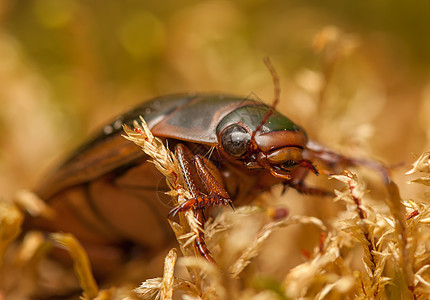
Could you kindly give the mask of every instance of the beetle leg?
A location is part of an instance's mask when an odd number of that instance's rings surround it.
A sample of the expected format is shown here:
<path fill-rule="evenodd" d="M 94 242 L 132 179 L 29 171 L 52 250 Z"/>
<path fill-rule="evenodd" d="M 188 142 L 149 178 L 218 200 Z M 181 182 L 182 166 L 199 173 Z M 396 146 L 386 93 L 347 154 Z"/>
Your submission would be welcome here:
<path fill-rule="evenodd" d="M 389 168 L 382 163 L 378 161 L 370 159 L 364 159 L 348 157 L 344 155 L 335 152 L 314 141 L 310 140 L 306 147 L 312 156 L 320 160 L 326 164 L 333 169 L 338 165 L 351 166 L 363 166 L 374 170 L 380 173 L 385 183 L 390 182 L 390 175 Z"/>
<path fill-rule="evenodd" d="M 184 176 L 187 186 L 193 198 L 182 203 L 170 211 L 169 215 L 174 216 L 179 212 L 186 211 L 192 208 L 203 208 L 208 206 L 227 205 L 233 206 L 231 200 L 227 192 L 219 181 L 213 176 L 214 168 L 210 169 L 208 166 L 210 162 L 206 160 L 200 155 L 195 155 L 194 158 L 188 148 L 181 144 L 176 145 L 176 154 Z M 208 196 L 201 193 L 196 183 L 190 162 L 192 160 L 194 160 L 195 168 L 201 183 L 204 185 L 209 194 Z"/>
<path fill-rule="evenodd" d="M 210 171 L 208 167 L 209 161 L 205 159 L 200 155 L 195 155 L 195 162 L 197 170 L 199 177 L 204 185 L 209 194 L 213 199 L 212 205 L 229 205 L 233 208 L 232 202 L 227 192 L 220 182 L 216 179 L 212 173 L 215 170 Z"/>
<path fill-rule="evenodd" d="M 327 196 L 331 196 L 335 195 L 331 192 L 327 190 L 307 186 L 303 181 L 297 182 L 293 182 L 289 181 L 291 182 L 284 182 L 284 187 L 283 194 L 285 191 L 286 186 L 289 186 L 293 188 L 299 192 L 299 193 L 316 196 L 321 196 L 325 197 Z"/>
<path fill-rule="evenodd" d="M 197 209 L 202 209 L 209 206 L 225 205 L 229 205 L 232 206 L 231 201 L 230 199 L 226 199 L 218 196 L 219 195 L 213 195 L 209 196 L 201 195 L 184 202 L 174 208 L 169 212 L 169 216 L 175 217 L 174 216 L 179 212 L 183 212 L 192 209 L 192 208 Z"/>
<path fill-rule="evenodd" d="M 178 212 L 182 211 L 186 211 L 192 208 L 199 206 L 198 203 L 203 202 L 202 195 L 197 185 L 195 177 L 195 172 L 193 172 L 191 163 L 190 162 L 192 159 L 192 155 L 190 150 L 182 144 L 178 144 L 175 148 L 175 153 L 178 159 L 179 164 L 186 184 L 189 191 L 191 193 L 192 199 L 189 200 L 182 203 L 173 209 L 169 212 L 169 216 L 175 216 Z"/>
<path fill-rule="evenodd" d="M 209 250 L 208 249 L 205 241 L 204 234 L 203 232 L 199 230 L 195 240 L 195 247 L 198 251 L 208 262 L 215 263 L 215 262 L 211 255 Z M 204 214 L 202 209 L 195 209 L 194 212 L 196 219 L 202 224 L 204 224 Z"/>
<path fill-rule="evenodd" d="M 275 167 L 270 164 L 267 160 L 267 155 L 262 152 L 260 152 L 257 156 L 257 163 L 261 166 L 270 171 L 270 172 L 274 177 L 281 178 L 288 181 L 292 179 L 290 172 L 291 171 L 284 170 L 278 167 L 275 168 Z"/>
<path fill-rule="evenodd" d="M 192 159 L 192 155 L 190 150 L 182 144 L 177 144 L 175 148 L 175 153 L 177 157 L 183 176 L 189 191 L 191 194 L 193 199 L 197 199 L 201 193 L 197 185 L 194 173 L 190 162 Z"/>
<path fill-rule="evenodd" d="M 196 204 L 200 203 L 202 199 L 201 194 L 195 180 L 194 175 L 191 164 L 192 155 L 190 150 L 182 144 L 178 144 L 175 148 L 176 155 L 179 163 L 186 183 L 189 191 L 192 195 L 193 199 L 184 202 L 179 205 L 170 211 L 169 215 L 176 215 L 180 211 L 185 211 L 193 208 L 194 216 L 203 227 L 204 221 L 204 217 L 203 208 L 196 207 Z M 199 231 L 194 242 L 195 244 L 195 249 L 208 261 L 214 263 L 214 261 L 206 245 L 203 232 Z"/>
<path fill-rule="evenodd" d="M 219 171 L 210 166 L 210 161 L 205 160 L 202 156 L 198 155 L 192 156 L 191 151 L 185 146 L 179 143 L 176 147 L 176 154 L 187 186 L 193 198 L 182 203 L 170 211 L 169 215 L 173 216 L 182 211 L 186 211 L 192 209 L 197 220 L 203 225 L 205 220 L 203 210 L 206 206 L 225 205 L 227 204 L 232 205 L 229 195 L 222 185 L 215 177 L 213 173 Z M 214 261 L 206 245 L 203 232 L 200 230 L 195 239 L 195 247 L 200 254 L 208 261 L 213 263 Z M 209 196 L 203 195 L 198 187 L 196 179 L 194 169 L 197 171 L 197 174 L 201 182 L 209 193 Z M 190 162 L 194 160 L 194 168 Z"/>
<path fill-rule="evenodd" d="M 186 201 L 178 205 L 169 212 L 169 217 L 174 217 L 179 212 L 187 211 L 188 210 L 194 208 L 196 202 L 195 199 L 191 199 L 193 200 Z"/>

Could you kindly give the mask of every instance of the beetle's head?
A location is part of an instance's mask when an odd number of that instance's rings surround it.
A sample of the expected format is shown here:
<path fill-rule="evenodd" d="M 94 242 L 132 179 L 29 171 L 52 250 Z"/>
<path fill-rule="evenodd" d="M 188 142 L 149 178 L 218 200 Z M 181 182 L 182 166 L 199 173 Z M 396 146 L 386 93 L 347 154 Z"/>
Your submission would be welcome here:
<path fill-rule="evenodd" d="M 256 105 L 254 106 L 244 106 L 233 111 L 224 117 L 217 127 L 217 133 L 219 141 L 219 150 L 224 157 L 237 164 L 241 164 L 249 169 L 266 169 L 270 171 L 273 176 L 286 180 L 290 180 L 292 171 L 298 167 L 305 167 L 317 174 L 317 170 L 310 161 L 303 158 L 303 150 L 306 148 L 307 138 L 306 134 L 302 128 L 294 123 L 289 119 L 276 111 L 272 112 L 265 122 L 263 121 L 270 107 L 263 105 Z"/>

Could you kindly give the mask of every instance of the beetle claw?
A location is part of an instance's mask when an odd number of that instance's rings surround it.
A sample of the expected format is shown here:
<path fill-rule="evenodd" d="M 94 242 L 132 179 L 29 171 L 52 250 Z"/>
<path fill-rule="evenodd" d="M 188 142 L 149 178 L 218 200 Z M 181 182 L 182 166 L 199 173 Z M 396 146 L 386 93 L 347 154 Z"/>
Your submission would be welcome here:
<path fill-rule="evenodd" d="M 178 212 L 181 212 L 186 211 L 192 208 L 197 209 L 202 209 L 208 206 L 213 206 L 222 205 L 226 206 L 229 205 L 234 211 L 234 207 L 232 202 L 230 198 L 224 198 L 216 196 L 206 196 L 204 197 L 192 198 L 178 205 L 169 212 L 168 216 L 171 217 L 175 217 Z"/>
<path fill-rule="evenodd" d="M 282 184 L 282 188 L 281 195 L 284 195 L 287 189 L 288 182 L 287 181 L 283 181 Z"/>
<path fill-rule="evenodd" d="M 319 172 L 315 166 L 311 161 L 307 160 L 303 160 L 300 162 L 300 166 L 301 165 L 309 169 L 317 176 L 319 175 Z"/>
<path fill-rule="evenodd" d="M 191 208 L 196 205 L 197 201 L 195 199 L 191 199 L 189 200 L 184 202 L 178 205 L 169 212 L 168 216 L 171 217 L 175 217 L 179 211 L 180 212 L 181 212 L 189 210 Z"/>
<path fill-rule="evenodd" d="M 171 217 L 175 217 L 180 210 L 181 208 L 180 204 L 179 206 L 176 207 L 169 211 L 168 215 L 169 219 Z"/>

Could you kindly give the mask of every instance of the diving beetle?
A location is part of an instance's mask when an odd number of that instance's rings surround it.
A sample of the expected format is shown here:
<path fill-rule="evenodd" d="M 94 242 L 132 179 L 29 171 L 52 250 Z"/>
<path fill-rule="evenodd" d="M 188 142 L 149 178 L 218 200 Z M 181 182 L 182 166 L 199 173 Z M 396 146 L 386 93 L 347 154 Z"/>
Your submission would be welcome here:
<path fill-rule="evenodd" d="M 318 173 L 312 161 L 318 159 L 332 166 L 339 164 L 355 165 L 357 161 L 332 152 L 309 140 L 304 130 L 272 107 L 256 100 L 236 96 L 216 94 L 184 94 L 160 97 L 144 103 L 117 118 L 103 129 L 98 136 L 80 148 L 63 165 L 44 181 L 37 193 L 56 213 L 54 219 L 39 217 L 28 220 L 28 226 L 44 230 L 71 232 L 79 239 L 88 253 L 95 272 L 101 274 L 108 272 L 128 259 L 136 250 L 149 256 L 158 252 L 173 240 L 173 235 L 167 221 L 167 215 L 192 208 L 196 209 L 215 204 L 231 204 L 238 205 L 252 200 L 260 193 L 279 183 L 292 187 L 303 193 L 322 194 L 326 192 L 305 185 L 304 180 L 309 172 Z M 131 125 L 140 115 L 144 118 L 154 135 L 163 139 L 175 150 L 193 199 L 173 209 L 160 199 L 158 191 L 167 191 L 163 176 L 147 161 L 148 157 L 137 146 L 123 138 L 122 124 Z M 210 258 L 201 239 L 197 246 L 204 257 Z"/>

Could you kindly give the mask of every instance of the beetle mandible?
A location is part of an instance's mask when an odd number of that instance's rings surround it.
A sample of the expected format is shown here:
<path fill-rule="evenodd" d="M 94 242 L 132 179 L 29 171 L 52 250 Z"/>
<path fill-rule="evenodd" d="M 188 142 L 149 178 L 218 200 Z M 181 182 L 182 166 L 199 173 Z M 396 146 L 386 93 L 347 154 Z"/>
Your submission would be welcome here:
<path fill-rule="evenodd" d="M 198 209 L 211 205 L 249 202 L 262 192 L 279 183 L 303 193 L 326 194 L 322 190 L 306 186 L 304 180 L 309 172 L 318 173 L 312 161 L 318 159 L 329 165 L 345 165 L 366 164 L 366 161 L 355 160 L 335 153 L 308 139 L 304 130 L 288 118 L 262 102 L 242 97 L 218 94 L 181 94 L 160 97 L 144 103 L 115 119 L 95 138 L 80 148 L 63 165 L 47 178 L 36 193 L 57 213 L 53 220 L 37 217 L 27 221 L 27 226 L 44 230 L 71 232 L 79 239 L 87 251 L 96 274 L 106 274 L 127 260 L 136 250 L 149 256 L 158 252 L 174 240 L 165 216 L 192 208 Z M 139 148 L 122 137 L 122 124 L 131 125 L 139 116 L 143 116 L 154 135 L 168 142 L 169 147 L 174 147 L 193 199 L 172 209 L 157 197 L 156 192 L 167 190 L 162 177 L 152 164 L 146 162 L 148 158 Z M 202 255 L 212 260 L 201 239 L 196 246 Z M 204 155 L 215 148 L 210 157 Z M 381 168 L 376 162 L 371 167 Z"/>

